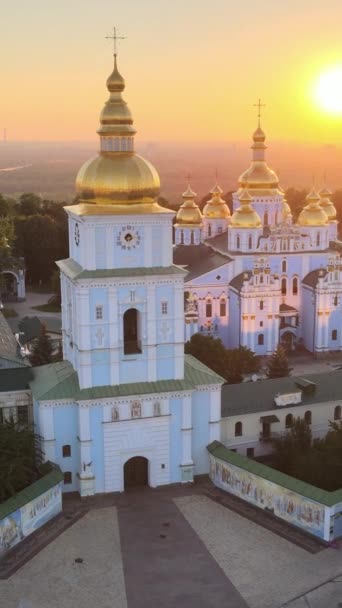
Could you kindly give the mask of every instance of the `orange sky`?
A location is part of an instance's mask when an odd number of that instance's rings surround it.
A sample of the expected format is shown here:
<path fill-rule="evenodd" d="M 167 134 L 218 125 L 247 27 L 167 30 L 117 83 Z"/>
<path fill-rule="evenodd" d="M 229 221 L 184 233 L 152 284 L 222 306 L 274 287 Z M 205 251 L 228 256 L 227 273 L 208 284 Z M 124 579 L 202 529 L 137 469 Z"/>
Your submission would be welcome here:
<path fill-rule="evenodd" d="M 139 138 L 143 140 L 217 141 L 248 140 L 256 122 L 254 104 L 260 96 L 266 104 L 262 121 L 269 139 L 339 144 L 342 139 L 342 115 L 331 115 L 318 108 L 313 99 L 312 86 L 319 74 L 336 65 L 342 65 L 341 27 L 342 17 L 342 0 L 241 0 L 237 3 L 220 0 L 124 0 L 120 4 L 111 0 L 60 0 L 53 2 L 42 0 L 21 0 L 20 5 L 8 1 L 2 9 L 0 68 L 2 83 L 0 101 L 0 129 L 7 127 L 9 140 L 94 140 L 100 111 L 107 96 L 105 80 L 112 68 L 111 45 L 104 38 L 115 24 L 127 38 L 120 46 L 119 69 L 126 79 L 125 97 L 133 113 Z"/>

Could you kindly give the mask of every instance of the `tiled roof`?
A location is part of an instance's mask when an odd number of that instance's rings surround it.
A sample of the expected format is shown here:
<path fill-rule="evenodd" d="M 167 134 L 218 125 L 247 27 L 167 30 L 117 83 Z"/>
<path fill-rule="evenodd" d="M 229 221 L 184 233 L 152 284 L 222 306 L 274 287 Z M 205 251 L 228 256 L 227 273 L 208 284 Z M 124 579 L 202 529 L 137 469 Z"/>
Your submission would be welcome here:
<path fill-rule="evenodd" d="M 214 251 L 208 246 L 202 244 L 200 245 L 187 246 L 185 245 L 178 245 L 174 248 L 173 259 L 174 263 L 184 267 L 189 272 L 185 278 L 186 282 L 191 281 L 192 279 L 205 274 L 222 266 L 233 260 Z"/>
<path fill-rule="evenodd" d="M 262 380 L 261 381 L 227 385 L 222 386 L 221 416 L 223 417 L 235 416 L 275 410 L 280 411 L 281 407 L 275 405 L 274 398 L 279 394 L 297 392 L 303 388 L 302 403 L 288 405 L 288 407 L 297 407 L 301 405 L 305 405 L 310 406 L 316 403 L 321 403 L 341 400 L 342 406 L 342 370 L 335 370 L 327 373 L 318 373 L 306 375 L 305 379 L 310 382 L 311 389 L 306 391 L 303 378 L 292 376 L 283 378 Z"/>
<path fill-rule="evenodd" d="M 77 279 L 116 278 L 137 277 L 165 275 L 171 275 L 175 274 L 182 275 L 187 273 L 183 269 L 174 265 L 167 267 L 148 267 L 107 269 L 89 270 L 84 270 L 76 261 L 71 258 L 70 258 L 56 262 L 60 269 L 72 280 Z"/>
<path fill-rule="evenodd" d="M 30 384 L 35 400 L 47 400 L 70 399 L 75 401 L 107 398 L 111 398 L 158 393 L 194 390 L 197 386 L 222 384 L 225 380 L 189 354 L 185 356 L 185 375 L 184 379 L 161 380 L 153 382 L 147 382 L 129 383 L 117 385 L 98 386 L 89 388 L 80 389 L 77 374 L 70 363 L 65 361 L 34 368 L 33 367 L 34 379 Z"/>
<path fill-rule="evenodd" d="M 33 500 L 63 480 L 63 474 L 57 465 L 48 462 L 43 465 L 45 469 L 51 469 L 48 473 L 35 482 L 0 505 L 0 520 L 1 520 L 9 515 L 29 502 Z"/>
<path fill-rule="evenodd" d="M 251 279 L 252 273 L 251 271 L 245 271 L 234 277 L 230 283 L 230 287 L 231 286 L 237 290 L 238 290 L 239 292 L 243 285 L 243 283 L 245 279 L 245 275 L 247 275 L 247 280 Z"/>
<path fill-rule="evenodd" d="M 325 277 L 327 273 L 327 269 L 317 269 L 308 273 L 304 278 L 302 282 L 305 285 L 307 285 L 314 288 L 317 285 L 320 274 L 322 272 L 321 276 Z"/>
<path fill-rule="evenodd" d="M 263 478 L 317 502 L 325 505 L 330 506 L 342 501 L 342 489 L 331 492 L 318 488 L 300 480 L 289 476 L 283 473 L 247 457 L 230 450 L 216 440 L 207 446 L 209 453 L 221 460 L 230 464 L 241 468 L 246 471 L 259 476 Z"/>
<path fill-rule="evenodd" d="M 33 371 L 31 367 L 27 366 L 23 366 L 21 367 L 0 369 L 0 392 L 15 391 L 24 390 L 29 388 L 29 383 L 32 378 L 33 380 Z"/>
<path fill-rule="evenodd" d="M 25 365 L 23 360 L 18 353 L 18 344 L 14 335 L 4 315 L 0 311 L 0 358 L 7 359 L 11 361 L 16 362 L 20 365 Z"/>

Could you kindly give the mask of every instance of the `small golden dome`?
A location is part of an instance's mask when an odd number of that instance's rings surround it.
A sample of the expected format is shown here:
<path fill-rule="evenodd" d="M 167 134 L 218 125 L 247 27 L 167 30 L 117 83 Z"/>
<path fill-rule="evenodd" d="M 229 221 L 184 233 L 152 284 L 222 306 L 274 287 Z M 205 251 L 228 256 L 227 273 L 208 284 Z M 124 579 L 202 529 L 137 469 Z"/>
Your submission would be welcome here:
<path fill-rule="evenodd" d="M 211 199 L 205 204 L 203 211 L 203 216 L 209 219 L 226 219 L 230 217 L 230 211 L 225 200 L 221 196 L 223 192 L 221 188 L 216 184 L 210 192 L 212 195 Z"/>
<path fill-rule="evenodd" d="M 282 206 L 282 213 L 284 218 L 285 218 L 292 215 L 292 212 L 290 207 L 286 199 L 283 199 Z"/>
<path fill-rule="evenodd" d="M 110 95 L 102 111 L 100 118 L 101 125 L 97 133 L 101 136 L 101 149 L 99 155 L 89 160 L 80 168 L 76 180 L 76 191 L 80 198 L 82 203 L 95 203 L 99 205 L 128 204 L 149 204 L 154 202 L 160 191 L 160 183 L 158 173 L 150 163 L 134 152 L 133 138 L 135 131 L 131 113 L 121 94 L 125 87 L 125 81 L 118 71 L 116 55 L 114 55 L 114 70 L 107 80 L 107 85 Z"/>
<path fill-rule="evenodd" d="M 182 194 L 183 202 L 178 211 L 176 217 L 176 226 L 178 225 L 201 226 L 202 222 L 202 215 L 200 210 L 198 206 L 195 201 L 196 193 L 188 186 L 187 190 Z"/>
<path fill-rule="evenodd" d="M 264 155 L 266 148 L 265 141 L 266 137 L 264 132 L 259 125 L 253 135 L 253 143 L 251 147 L 253 151 L 253 156 L 251 164 L 249 168 L 240 175 L 239 180 L 239 185 L 242 189 L 257 190 L 268 190 L 278 188 L 279 180 L 274 171 L 268 167 Z"/>
<path fill-rule="evenodd" d="M 258 214 L 251 205 L 252 199 L 247 190 L 243 190 L 239 197 L 241 205 L 233 214 L 231 220 L 231 225 L 235 227 L 246 228 L 252 228 L 261 227 L 261 220 Z"/>
<path fill-rule="evenodd" d="M 336 220 L 337 212 L 335 207 L 333 203 L 330 198 L 332 194 L 327 188 L 323 188 L 320 192 L 320 204 L 321 208 L 323 208 L 328 217 L 328 220 L 331 221 Z"/>
<path fill-rule="evenodd" d="M 323 208 L 319 204 L 320 198 L 316 191 L 312 189 L 305 199 L 309 202 L 308 203 L 301 212 L 298 218 L 298 224 L 302 226 L 317 226 L 326 225 L 328 221 L 328 217 Z"/>

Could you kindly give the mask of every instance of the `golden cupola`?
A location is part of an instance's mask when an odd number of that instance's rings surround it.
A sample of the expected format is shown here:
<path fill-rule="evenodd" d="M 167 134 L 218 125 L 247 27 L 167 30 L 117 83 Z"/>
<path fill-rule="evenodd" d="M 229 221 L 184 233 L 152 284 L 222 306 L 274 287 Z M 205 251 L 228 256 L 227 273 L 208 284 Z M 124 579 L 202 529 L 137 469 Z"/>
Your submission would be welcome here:
<path fill-rule="evenodd" d="M 161 188 L 158 173 L 152 165 L 134 151 L 134 136 L 136 132 L 133 126 L 133 119 L 127 104 L 122 97 L 122 93 L 125 87 L 125 82 L 118 70 L 116 53 L 114 54 L 114 69 L 106 82 L 109 93 L 109 97 L 100 115 L 100 127 L 97 131 L 100 137 L 100 150 L 97 156 L 93 157 L 84 164 L 79 171 L 76 180 L 76 191 L 81 203 L 94 203 L 100 206 L 110 205 L 121 206 L 133 205 L 139 207 L 136 212 L 144 213 L 143 207 L 151 212 L 157 212 L 161 209 L 155 200 Z M 108 213 L 114 213 L 114 209 L 108 209 Z"/>
<path fill-rule="evenodd" d="M 203 217 L 210 219 L 226 219 L 230 218 L 230 211 L 228 206 L 225 201 L 222 197 L 223 190 L 216 184 L 210 192 L 211 198 L 204 207 L 203 212 Z"/>
<path fill-rule="evenodd" d="M 239 180 L 239 187 L 242 189 L 247 189 L 255 195 L 262 195 L 279 194 L 279 179 L 273 170 L 268 167 L 265 158 L 265 151 L 267 147 L 265 144 L 266 135 L 259 125 L 253 135 L 253 143 L 251 147 L 253 152 L 252 161 L 249 168 L 240 175 Z"/>
<path fill-rule="evenodd" d="M 290 216 L 292 216 L 292 212 L 290 207 L 286 199 L 284 198 L 282 202 L 282 212 L 283 220 L 285 220 Z"/>
<path fill-rule="evenodd" d="M 231 220 L 231 226 L 235 227 L 246 228 L 254 228 L 261 227 L 262 223 L 259 215 L 253 208 L 251 204 L 252 200 L 253 200 L 246 188 L 241 193 L 239 197 L 240 205 L 233 214 Z"/>
<path fill-rule="evenodd" d="M 200 227 L 202 223 L 202 215 L 200 210 L 198 206 L 195 201 L 196 193 L 192 191 L 192 190 L 189 184 L 188 187 L 184 193 L 182 194 L 183 202 L 178 211 L 176 217 L 176 222 L 175 226 L 192 227 L 196 226 Z"/>
<path fill-rule="evenodd" d="M 328 217 L 325 211 L 320 205 L 320 197 L 314 188 L 313 188 L 307 196 L 306 200 L 308 203 L 301 212 L 298 218 L 298 224 L 302 226 L 322 226 L 328 224 Z"/>
<path fill-rule="evenodd" d="M 327 188 L 323 188 L 319 193 L 320 197 L 320 207 L 323 208 L 328 217 L 328 220 L 331 221 L 336 220 L 337 212 L 335 207 L 333 203 L 330 198 L 332 194 Z"/>

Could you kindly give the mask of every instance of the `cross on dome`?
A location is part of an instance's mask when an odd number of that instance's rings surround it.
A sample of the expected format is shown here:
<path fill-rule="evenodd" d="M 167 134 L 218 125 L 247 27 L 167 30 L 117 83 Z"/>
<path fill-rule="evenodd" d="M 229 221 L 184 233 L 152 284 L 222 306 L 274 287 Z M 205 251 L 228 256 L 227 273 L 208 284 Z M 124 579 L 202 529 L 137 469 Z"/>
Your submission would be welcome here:
<path fill-rule="evenodd" d="M 117 33 L 116 27 L 113 27 L 113 36 L 106 36 L 105 39 L 113 40 L 113 44 L 114 56 L 118 55 L 117 54 L 117 41 L 126 39 L 126 37 L 120 36 Z"/>
<path fill-rule="evenodd" d="M 260 127 L 261 109 L 262 107 L 266 107 L 266 105 L 261 103 L 261 99 L 259 97 L 257 104 L 253 104 L 253 107 L 257 107 L 258 109 L 258 115 L 257 113 L 258 121 L 258 127 Z"/>

